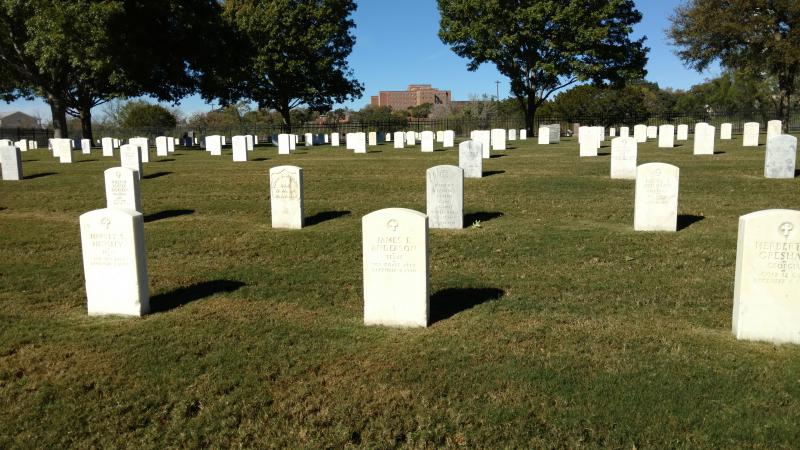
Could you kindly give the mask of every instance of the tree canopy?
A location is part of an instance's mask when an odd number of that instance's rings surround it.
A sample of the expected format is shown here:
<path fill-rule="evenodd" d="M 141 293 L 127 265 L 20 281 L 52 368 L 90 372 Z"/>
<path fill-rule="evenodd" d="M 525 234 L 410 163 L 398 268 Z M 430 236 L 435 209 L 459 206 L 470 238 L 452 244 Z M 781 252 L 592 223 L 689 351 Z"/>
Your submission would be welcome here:
<path fill-rule="evenodd" d="M 641 20 L 641 13 L 635 8 L 632 0 L 448 0 L 437 0 L 441 16 L 439 36 L 457 55 L 469 59 L 468 70 L 475 70 L 484 63 L 493 63 L 501 73 L 511 80 L 511 91 L 525 113 L 526 127 L 532 129 L 535 112 L 553 92 L 580 81 L 620 83 L 625 80 L 643 78 L 647 49 L 644 45 L 644 39 L 630 40 L 633 25 Z"/>
<path fill-rule="evenodd" d="M 725 67 L 758 76 L 774 78 L 778 88 L 777 114 L 788 128 L 787 119 L 791 111 L 793 95 L 797 92 L 800 69 L 800 4 L 797 0 L 691 0 L 677 8 L 671 19 L 672 24 L 669 34 L 679 56 L 688 66 L 700 71 L 717 61 Z"/>
<path fill-rule="evenodd" d="M 262 108 L 270 108 L 279 112 L 290 129 L 292 121 L 291 110 L 301 105 L 324 113 L 335 104 L 361 97 L 363 87 L 353 77 L 347 61 L 355 41 L 350 31 L 355 25 L 349 16 L 357 9 L 354 0 L 225 0 L 223 19 L 232 32 L 237 44 L 230 49 L 230 62 L 206 77 L 203 86 L 203 94 L 206 99 L 219 99 L 224 103 L 232 103 L 242 99 L 252 100 Z"/>

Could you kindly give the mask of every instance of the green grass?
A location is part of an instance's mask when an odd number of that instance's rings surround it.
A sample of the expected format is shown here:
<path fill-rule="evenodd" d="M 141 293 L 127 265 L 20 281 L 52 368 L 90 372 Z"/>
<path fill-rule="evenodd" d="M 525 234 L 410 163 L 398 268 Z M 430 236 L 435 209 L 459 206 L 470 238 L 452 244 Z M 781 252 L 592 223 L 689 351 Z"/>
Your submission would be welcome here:
<path fill-rule="evenodd" d="M 681 167 L 679 215 L 703 217 L 676 233 L 633 233 L 634 182 L 609 179 L 609 156 L 579 159 L 576 141 L 541 148 L 532 140 L 511 143 L 504 156 L 485 161 L 484 170 L 494 175 L 465 182 L 465 213 L 481 227 L 430 232 L 430 281 L 433 313 L 442 318 L 427 329 L 407 330 L 362 326 L 361 216 L 380 208 L 401 206 L 425 212 L 425 169 L 440 164 L 457 164 L 457 150 L 425 154 L 384 145 L 365 156 L 323 146 L 280 158 L 275 148 L 257 147 L 248 164 L 187 149 L 146 164 L 142 190 L 152 304 L 159 311 L 141 319 L 91 318 L 86 315 L 78 221 L 79 214 L 104 206 L 103 170 L 117 164 L 117 159 L 78 155 L 76 164 L 59 165 L 46 149 L 24 153 L 24 175 L 50 174 L 0 186 L 0 447 L 155 448 L 175 447 L 408 448 L 477 447 L 793 448 L 800 440 L 800 347 L 736 341 L 730 332 L 738 216 L 767 208 L 800 209 L 800 180 L 764 180 L 763 149 L 743 149 L 738 141 L 717 144 L 718 156 L 691 156 L 691 141 L 674 150 L 658 150 L 652 142 L 640 147 L 639 162 L 667 162 Z M 306 217 L 332 217 L 299 231 L 274 230 L 269 226 L 268 169 L 286 163 L 304 168 Z"/>

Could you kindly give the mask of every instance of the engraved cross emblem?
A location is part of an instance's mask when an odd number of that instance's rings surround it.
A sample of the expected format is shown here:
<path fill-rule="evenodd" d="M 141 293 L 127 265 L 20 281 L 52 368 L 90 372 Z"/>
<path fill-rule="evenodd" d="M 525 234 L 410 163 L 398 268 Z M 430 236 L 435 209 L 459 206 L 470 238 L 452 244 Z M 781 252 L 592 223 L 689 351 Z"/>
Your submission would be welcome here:
<path fill-rule="evenodd" d="M 398 227 L 399 227 L 399 224 L 396 219 L 392 219 L 387 222 L 387 228 L 393 232 L 396 232 Z"/>
<path fill-rule="evenodd" d="M 781 231 L 785 238 L 788 238 L 794 228 L 793 224 L 789 222 L 784 222 L 784 223 L 780 225 L 779 230 Z"/>
<path fill-rule="evenodd" d="M 106 217 L 105 217 L 101 219 L 101 223 L 106 229 L 107 230 L 109 229 L 111 222 L 110 218 Z"/>

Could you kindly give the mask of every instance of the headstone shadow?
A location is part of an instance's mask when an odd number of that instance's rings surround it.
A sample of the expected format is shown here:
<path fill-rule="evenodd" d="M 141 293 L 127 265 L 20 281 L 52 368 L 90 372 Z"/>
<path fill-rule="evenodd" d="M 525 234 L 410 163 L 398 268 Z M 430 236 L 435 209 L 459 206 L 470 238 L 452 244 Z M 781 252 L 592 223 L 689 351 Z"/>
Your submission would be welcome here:
<path fill-rule="evenodd" d="M 483 173 L 483 177 L 487 177 L 495 175 L 498 175 L 506 173 L 506 171 L 502 170 L 498 170 L 500 171 L 484 171 Z"/>
<path fill-rule="evenodd" d="M 445 320 L 461 312 L 472 308 L 483 303 L 500 299 L 506 293 L 502 289 L 492 288 L 449 288 L 438 291 L 430 297 L 430 321 L 431 325 L 443 320 Z"/>
<path fill-rule="evenodd" d="M 255 158 L 250 160 L 250 161 L 257 162 L 263 161 L 267 161 L 271 158 L 261 157 L 259 158 Z"/>
<path fill-rule="evenodd" d="M 169 175 L 173 173 L 174 172 L 165 172 L 161 171 L 163 172 L 157 172 L 152 174 L 144 175 L 141 177 L 144 179 L 154 179 Z"/>
<path fill-rule="evenodd" d="M 476 212 L 472 213 L 464 214 L 464 222 L 465 226 L 469 226 L 476 222 L 476 221 L 485 222 L 489 221 L 493 219 L 502 217 L 505 215 L 501 212 Z"/>
<path fill-rule="evenodd" d="M 705 219 L 705 216 L 694 215 L 690 215 L 680 214 L 677 218 L 677 230 L 680 231 L 692 225 Z"/>
<path fill-rule="evenodd" d="M 83 163 L 92 162 L 96 162 L 99 160 L 95 159 L 86 159 L 84 160 L 78 160 L 74 162 L 77 163 Z"/>
<path fill-rule="evenodd" d="M 144 222 L 148 223 L 170 218 L 193 214 L 196 210 L 182 209 L 178 209 L 176 210 L 165 210 L 160 212 L 147 215 L 144 218 Z"/>
<path fill-rule="evenodd" d="M 718 155 L 725 154 L 727 153 L 724 151 L 716 151 L 715 150 L 714 155 Z"/>
<path fill-rule="evenodd" d="M 501 154 L 493 154 L 495 155 L 490 155 L 490 159 L 494 159 L 501 158 L 508 156 L 509 155 Z"/>
<path fill-rule="evenodd" d="M 185 305 L 191 302 L 212 296 L 219 293 L 228 293 L 233 292 L 246 285 L 241 281 L 223 280 L 213 280 L 194 284 L 190 286 L 176 289 L 165 293 L 159 294 L 150 298 L 150 309 L 151 313 L 156 313 L 165 312 Z"/>
<path fill-rule="evenodd" d="M 795 172 L 795 177 L 800 177 L 800 169 L 796 169 Z"/>
<path fill-rule="evenodd" d="M 27 180 L 45 177 L 53 175 L 54 175 L 58 174 L 54 172 L 46 172 L 42 173 L 24 176 L 23 179 Z"/>
<path fill-rule="evenodd" d="M 338 218 L 346 216 L 351 214 L 351 211 L 325 211 L 316 214 L 312 216 L 305 218 L 305 226 L 313 226 L 327 221 L 334 220 Z"/>
<path fill-rule="evenodd" d="M 167 158 L 165 159 L 160 159 L 154 162 L 162 163 L 163 162 L 172 162 L 176 160 L 173 158 Z"/>

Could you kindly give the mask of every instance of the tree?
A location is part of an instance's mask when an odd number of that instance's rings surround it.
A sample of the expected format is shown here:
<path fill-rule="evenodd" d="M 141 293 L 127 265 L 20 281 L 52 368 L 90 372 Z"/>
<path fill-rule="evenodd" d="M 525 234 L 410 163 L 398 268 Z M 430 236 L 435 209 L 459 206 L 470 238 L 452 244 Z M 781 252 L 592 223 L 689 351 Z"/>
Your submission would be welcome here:
<path fill-rule="evenodd" d="M 177 121 L 175 114 L 162 106 L 141 101 L 132 101 L 122 107 L 119 116 L 121 121 L 119 125 L 125 128 L 157 128 L 162 130 L 175 128 Z"/>
<path fill-rule="evenodd" d="M 641 21 L 641 15 L 630 0 L 437 0 L 441 17 L 439 37 L 458 55 L 469 59 L 468 69 L 473 71 L 485 63 L 494 63 L 499 71 L 511 80 L 511 91 L 524 112 L 526 126 L 531 132 L 536 111 L 554 92 L 580 81 L 591 81 L 598 84 L 606 82 L 620 83 L 627 79 L 643 78 L 647 48 L 643 46 L 644 38 L 633 42 L 629 37 L 632 25 Z"/>
<path fill-rule="evenodd" d="M 42 98 L 50 105 L 57 137 L 66 135 L 66 115 L 81 118 L 83 137 L 93 139 L 91 109 L 115 97 L 149 95 L 162 100 L 176 100 L 195 90 L 196 73 L 211 63 L 210 44 L 221 40 L 215 38 L 212 25 L 219 12 L 217 0 L 42 0 L 0 1 L 0 65 L 4 65 L 0 93 L 4 99 L 37 96 Z"/>
<path fill-rule="evenodd" d="M 274 109 L 280 113 L 287 128 L 291 129 L 292 120 L 291 111 L 301 105 L 323 113 L 328 111 L 334 104 L 360 98 L 364 87 L 353 78 L 346 59 L 352 50 L 355 40 L 350 31 L 354 24 L 350 16 L 357 6 L 353 0 L 227 0 L 224 4 L 224 20 L 233 31 L 237 42 L 236 49 L 228 53 L 235 59 L 223 67 L 206 76 L 202 88 L 205 99 L 219 99 L 225 104 L 245 98 L 254 101 L 263 109 Z"/>
<path fill-rule="evenodd" d="M 669 37 L 678 49 L 677 53 L 687 66 L 702 71 L 715 61 L 720 62 L 722 66 L 763 77 L 774 77 L 778 87 L 777 116 L 783 121 L 784 131 L 788 130 L 788 118 L 791 111 L 792 98 L 797 89 L 800 63 L 800 3 L 796 0 L 689 0 L 689 2 L 676 8 L 669 33 Z"/>
<path fill-rule="evenodd" d="M 424 103 L 419 105 L 413 106 L 408 108 L 408 113 L 410 117 L 415 118 L 427 118 L 430 114 L 433 108 L 433 103 Z"/>

